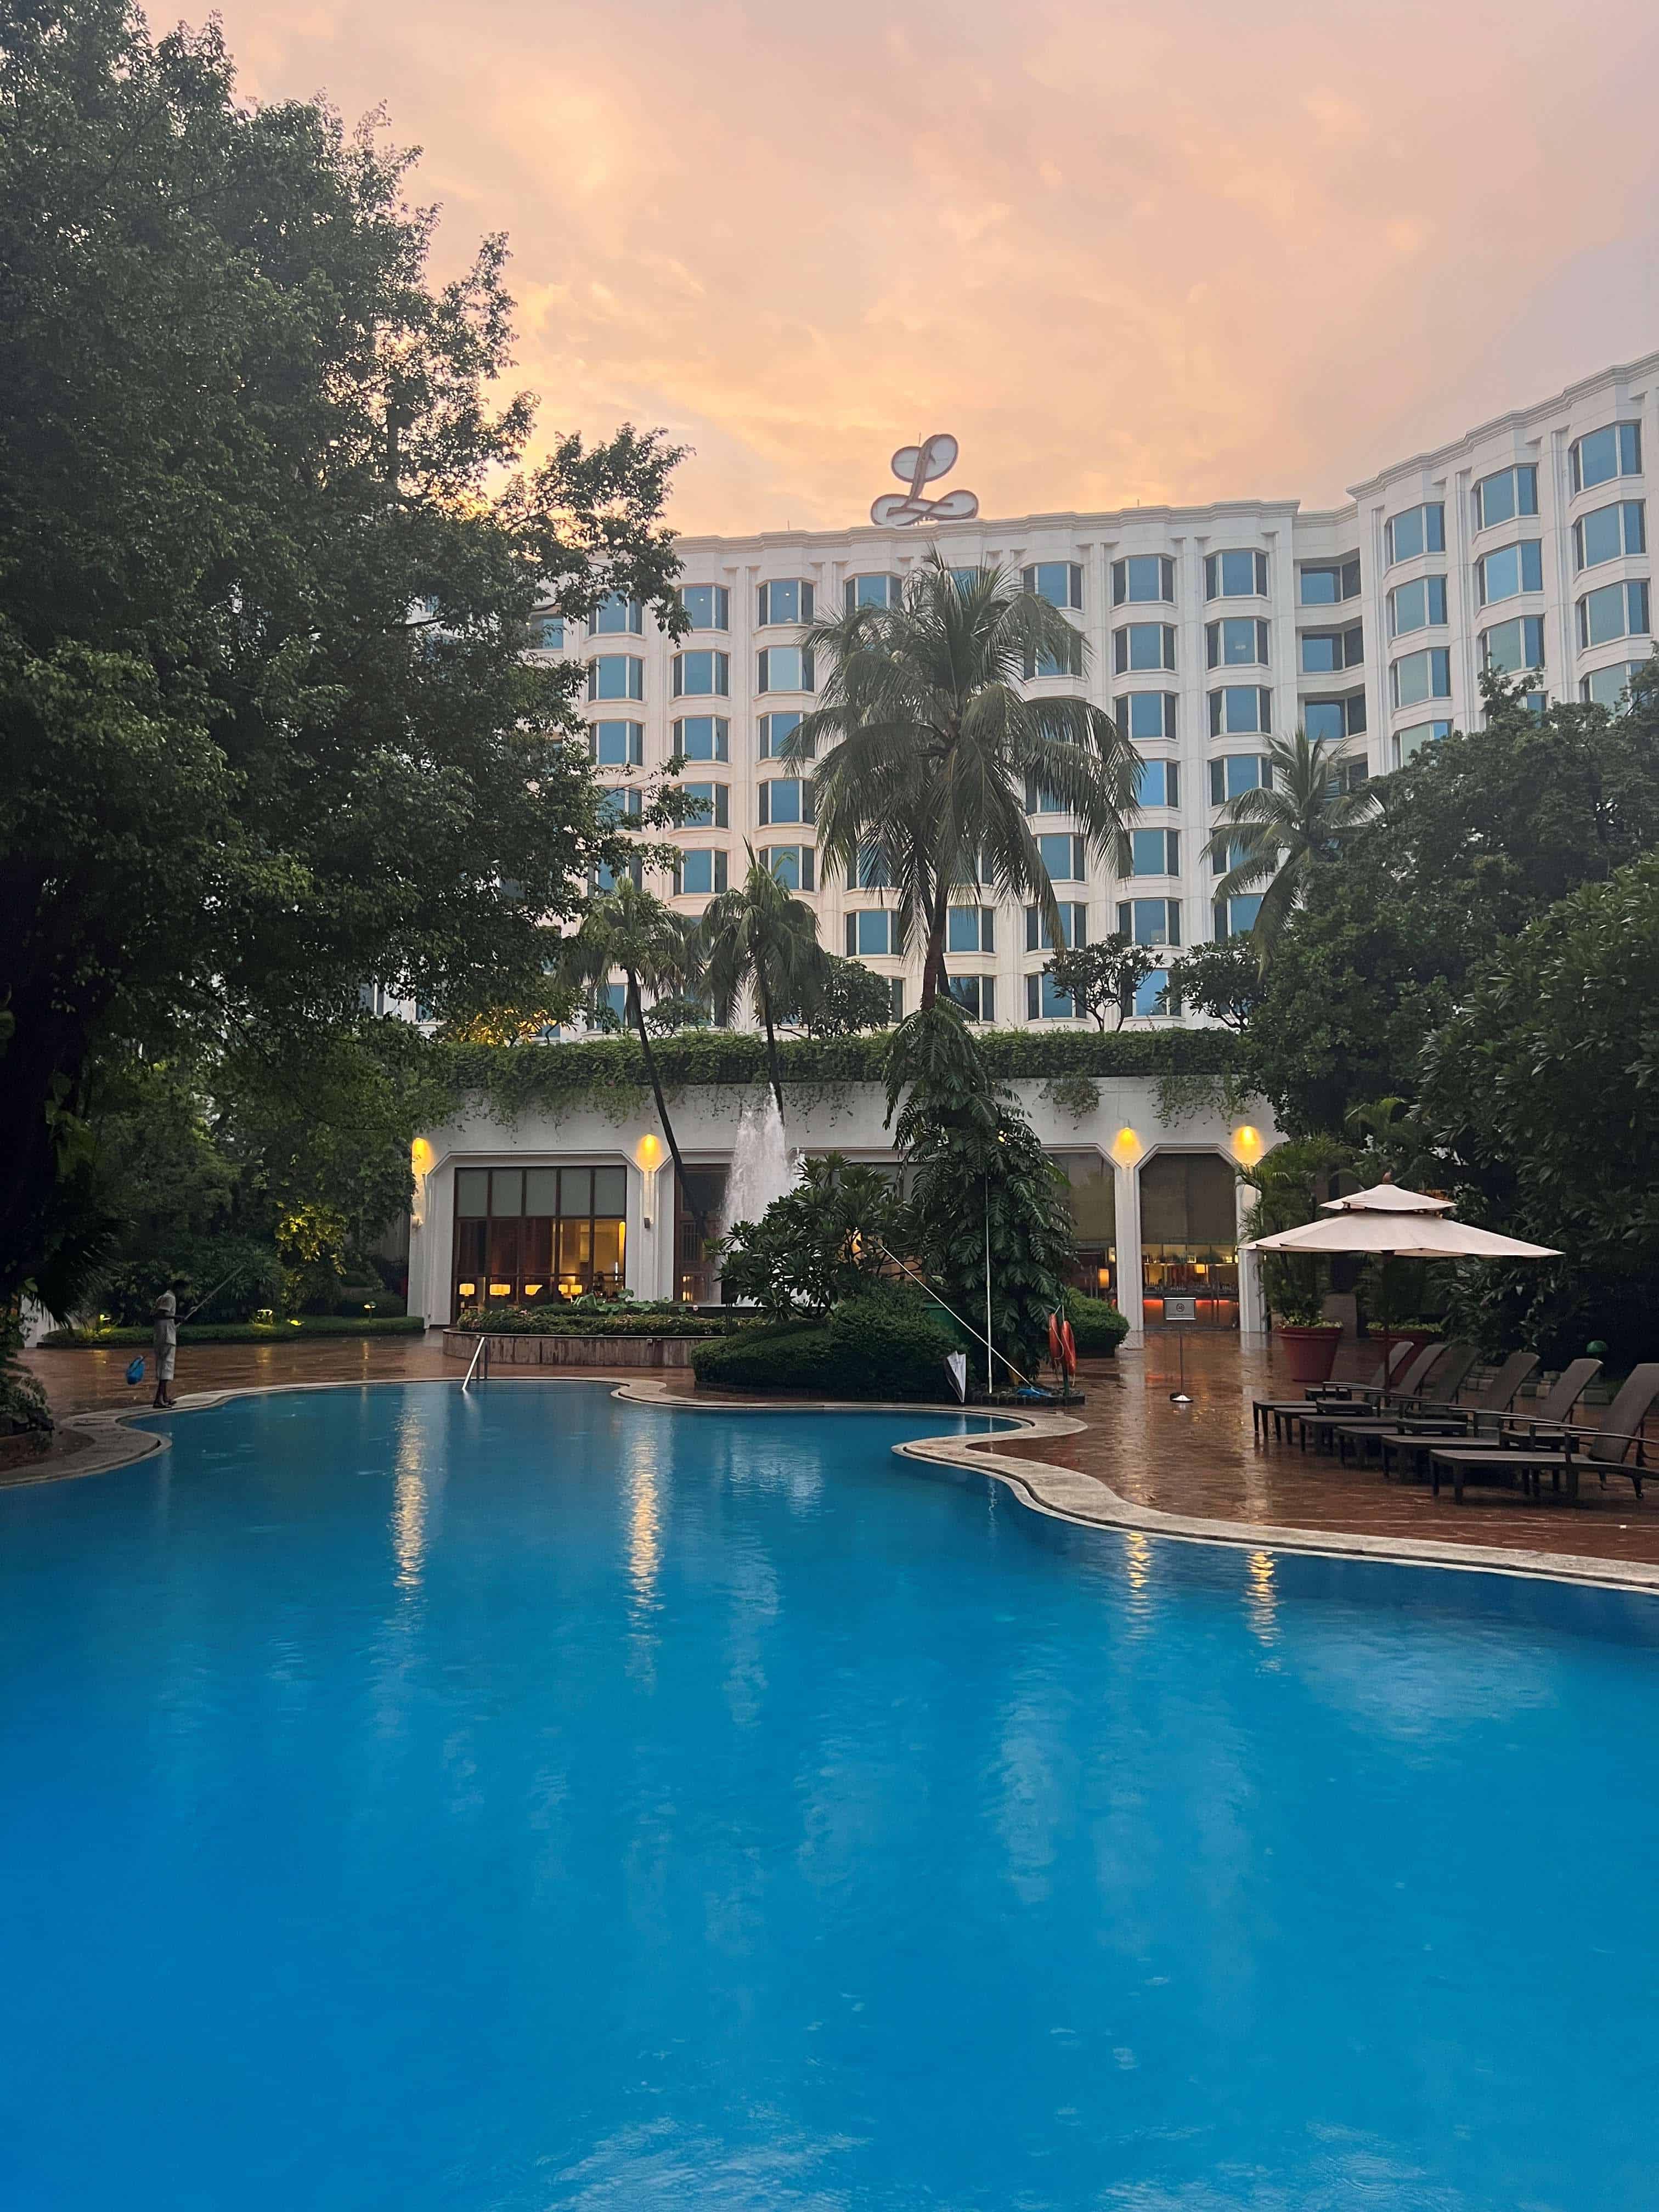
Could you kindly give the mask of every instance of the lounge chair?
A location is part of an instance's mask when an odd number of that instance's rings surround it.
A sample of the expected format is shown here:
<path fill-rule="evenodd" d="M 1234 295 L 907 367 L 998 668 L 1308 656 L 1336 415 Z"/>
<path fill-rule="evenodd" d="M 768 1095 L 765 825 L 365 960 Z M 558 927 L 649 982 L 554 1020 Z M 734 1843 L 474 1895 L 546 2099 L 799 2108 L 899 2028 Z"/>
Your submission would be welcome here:
<path fill-rule="evenodd" d="M 1405 1416 L 1394 1427 L 1344 1425 L 1335 1431 L 1340 1455 L 1346 1460 L 1351 1441 L 1363 1457 L 1374 1447 L 1382 1453 L 1386 1475 L 1392 1454 L 1408 1454 L 1415 1442 L 1425 1437 L 1452 1437 L 1460 1434 L 1474 1436 L 1482 1418 L 1498 1416 L 1509 1412 L 1522 1384 L 1530 1378 L 1539 1364 L 1535 1353 L 1519 1352 L 1510 1354 L 1486 1389 L 1466 1406 L 1448 1406 L 1445 1410 Z"/>
<path fill-rule="evenodd" d="M 1279 1433 L 1284 1417 L 1319 1411 L 1328 1403 L 1334 1401 L 1359 1406 L 1381 1396 L 1391 1378 L 1398 1376 L 1414 1350 L 1413 1340 L 1405 1339 L 1390 1346 L 1387 1358 L 1380 1363 L 1367 1383 L 1312 1385 L 1304 1399 L 1294 1401 L 1253 1401 L 1253 1427 L 1257 1436 L 1263 1435 L 1269 1416 Z"/>
<path fill-rule="evenodd" d="M 1646 1471 L 1641 1457 L 1640 1427 L 1659 1396 L 1659 1363 L 1645 1363 L 1634 1369 L 1613 1400 L 1603 1425 L 1598 1429 L 1566 1428 L 1565 1449 L 1523 1443 L 1495 1450 L 1462 1445 L 1434 1445 L 1429 1455 L 1435 1494 L 1448 1476 L 1459 1503 L 1467 1483 L 1499 1481 L 1519 1474 L 1529 1495 L 1540 1496 L 1542 1476 L 1548 1473 L 1556 1492 L 1565 1485 L 1570 1503 L 1577 1501 L 1582 1474 L 1595 1474 L 1604 1488 L 1609 1474 L 1630 1479 L 1639 1499 Z"/>
<path fill-rule="evenodd" d="M 1443 1357 L 1445 1346 L 1437 1344 L 1419 1348 L 1397 1373 L 1386 1389 L 1379 1389 L 1366 1406 L 1356 1406 L 1330 1400 L 1315 1401 L 1307 1405 L 1286 1409 L 1282 1417 L 1285 1433 L 1291 1433 L 1293 1425 L 1305 1449 L 1307 1425 L 1327 1417 L 1332 1419 L 1378 1416 L 1385 1404 L 1402 1407 L 1412 1401 L 1429 1372 Z"/>
<path fill-rule="evenodd" d="M 1304 1419 L 1299 1427 L 1304 1449 L 1310 1435 L 1326 1440 L 1323 1448 L 1329 1449 L 1339 1425 L 1353 1430 L 1394 1428 L 1407 1413 L 1443 1411 L 1450 1407 L 1458 1389 L 1478 1358 L 1473 1345 L 1458 1340 L 1427 1348 L 1406 1375 L 1398 1391 L 1393 1391 L 1370 1413 L 1353 1416 L 1342 1408 L 1333 1408 Z"/>
<path fill-rule="evenodd" d="M 1565 1450 L 1569 1439 L 1565 1425 L 1589 1384 L 1601 1370 L 1601 1360 L 1585 1358 L 1570 1363 L 1532 1414 L 1493 1418 L 1489 1405 L 1472 1410 L 1471 1430 L 1467 1440 L 1471 1448 L 1495 1452 L 1522 1444 Z M 1411 1457 L 1423 1471 L 1437 1438 L 1449 1445 L 1456 1439 L 1444 1431 L 1432 1431 L 1428 1423 L 1402 1422 L 1401 1433 L 1381 1439 L 1385 1473 L 1392 1456 Z M 1491 1434 L 1481 1434 L 1483 1424 L 1491 1424 Z M 1486 1395 L 1496 1395 L 1497 1384 Z"/>

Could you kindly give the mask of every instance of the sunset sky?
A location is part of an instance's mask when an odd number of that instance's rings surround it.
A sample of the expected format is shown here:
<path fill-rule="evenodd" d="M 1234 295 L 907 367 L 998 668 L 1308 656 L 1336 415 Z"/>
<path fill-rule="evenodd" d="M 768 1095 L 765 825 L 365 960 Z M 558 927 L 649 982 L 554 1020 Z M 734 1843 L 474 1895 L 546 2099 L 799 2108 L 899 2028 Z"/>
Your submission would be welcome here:
<path fill-rule="evenodd" d="M 263 99 L 325 91 L 349 118 L 384 103 L 394 138 L 423 147 L 418 196 L 441 202 L 447 266 L 487 229 L 510 234 L 522 381 L 541 395 L 543 430 L 660 423 L 690 446 L 671 518 L 684 531 L 842 526 L 863 519 L 896 444 L 938 428 L 959 436 L 962 482 L 990 514 L 1266 495 L 1328 505 L 1366 474 L 1601 367 L 1659 347 L 1659 135 L 1653 125 L 1659 15 L 1651 0 L 1465 5 L 1462 0 L 1269 0 L 1243 11 L 1185 0 L 957 0 L 834 7 L 643 0 L 389 5 L 389 0 L 220 0 L 245 90 Z"/>

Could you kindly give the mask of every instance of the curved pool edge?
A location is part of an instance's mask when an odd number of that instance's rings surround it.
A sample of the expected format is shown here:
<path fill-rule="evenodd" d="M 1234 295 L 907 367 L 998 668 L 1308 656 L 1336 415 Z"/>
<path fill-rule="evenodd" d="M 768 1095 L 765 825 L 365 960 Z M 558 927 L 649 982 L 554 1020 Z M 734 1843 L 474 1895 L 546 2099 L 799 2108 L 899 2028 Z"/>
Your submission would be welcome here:
<path fill-rule="evenodd" d="M 1473 1544 L 1368 1535 L 1282 1524 L 1178 1515 L 1130 1501 L 1094 1476 L 1000 1454 L 981 1439 L 939 1435 L 892 1445 L 895 1455 L 994 1477 L 1031 1510 L 1078 1525 L 1182 1542 L 1456 1571 L 1659 1595 L 1659 1566 Z M 878 1413 L 902 1414 L 960 1413 L 961 1407 L 908 1401 L 764 1400 L 688 1395 L 653 1377 L 617 1383 L 612 1376 L 538 1372 L 491 1379 L 545 1387 L 602 1385 L 620 1401 L 682 1412 L 741 1414 Z M 167 1434 L 131 1425 L 156 1410 L 142 1406 L 69 1415 L 61 1425 L 92 1437 L 92 1449 L 63 1468 L 38 1473 L 4 1487 L 21 1487 L 112 1472 L 168 1448 Z M 385 1377 L 276 1384 L 246 1384 L 183 1396 L 175 1410 L 180 1413 L 210 1410 L 237 1399 L 299 1391 L 462 1387 L 458 1378 Z M 993 1417 L 1020 1429 L 1031 1442 L 1076 1433 L 1088 1425 L 1070 1414 L 996 1407 Z"/>

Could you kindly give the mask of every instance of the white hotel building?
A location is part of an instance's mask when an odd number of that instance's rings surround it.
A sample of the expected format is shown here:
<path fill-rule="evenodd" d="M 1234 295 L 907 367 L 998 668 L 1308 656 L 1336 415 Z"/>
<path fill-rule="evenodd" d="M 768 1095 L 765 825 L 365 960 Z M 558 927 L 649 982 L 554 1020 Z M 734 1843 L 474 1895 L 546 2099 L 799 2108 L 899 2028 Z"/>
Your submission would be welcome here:
<path fill-rule="evenodd" d="M 682 854 L 678 877 L 654 886 L 690 914 L 743 872 L 746 840 L 817 909 L 821 940 L 890 978 L 902 1012 L 915 1005 L 921 958 L 895 951 L 891 904 L 878 885 L 848 887 L 817 865 L 811 781 L 777 760 L 785 737 L 815 700 L 802 625 L 860 599 L 884 599 L 933 544 L 953 568 L 1004 567 L 1066 611 L 1085 641 L 1084 676 L 1035 674 L 1035 691 L 1081 690 L 1119 720 L 1146 763 L 1123 874 L 1101 862 L 1064 814 L 1032 816 L 1070 931 L 1081 941 L 1118 929 L 1171 950 L 1249 927 L 1255 901 L 1217 906 L 1209 841 L 1224 802 L 1261 779 L 1268 734 L 1296 730 L 1348 741 L 1353 775 L 1383 774 L 1450 730 L 1478 722 L 1483 666 L 1534 674 L 1537 697 L 1614 703 L 1652 643 L 1646 471 L 1659 455 L 1659 353 L 1601 374 L 1381 472 L 1336 510 L 1303 512 L 1294 501 L 1239 500 L 1200 506 L 681 540 L 684 593 L 694 629 L 676 643 L 636 606 L 612 604 L 581 629 L 543 617 L 539 649 L 589 663 L 587 714 L 600 775 L 626 812 L 643 778 L 678 752 L 709 811 L 705 821 L 672 835 Z M 1071 1008 L 1051 993 L 1034 914 L 964 896 L 951 921 L 947 959 L 952 991 L 972 1015 L 1000 1026 L 1068 1023 Z M 1237 1157 L 1236 1132 L 1161 1132 L 1147 1095 L 1103 1103 L 1101 1128 L 1050 1133 L 1092 1152 L 1104 1173 L 1133 1106 L 1137 1168 L 1171 1148 Z M 429 1219 L 423 1311 L 439 1320 L 461 1293 L 450 1176 L 428 1174 Z M 634 1175 L 625 1217 L 631 1289 L 669 1295 L 682 1277 Z M 448 1158 L 526 1159 L 532 1133 L 469 1124 L 445 1133 Z M 1114 1287 L 1139 1324 L 1139 1252 L 1112 1260 Z M 1140 1205 L 1115 1164 L 1115 1245 Z M 696 1153 L 716 1170 L 730 1146 L 719 1114 Z M 565 1158 L 573 1131 L 546 1131 L 531 1149 L 542 1162 Z M 645 1124 L 594 1149 L 613 1162 L 632 1160 Z M 1130 1026 L 1166 1024 L 1152 978 Z M 879 1116 L 862 1143 L 842 1148 L 879 1152 Z"/>

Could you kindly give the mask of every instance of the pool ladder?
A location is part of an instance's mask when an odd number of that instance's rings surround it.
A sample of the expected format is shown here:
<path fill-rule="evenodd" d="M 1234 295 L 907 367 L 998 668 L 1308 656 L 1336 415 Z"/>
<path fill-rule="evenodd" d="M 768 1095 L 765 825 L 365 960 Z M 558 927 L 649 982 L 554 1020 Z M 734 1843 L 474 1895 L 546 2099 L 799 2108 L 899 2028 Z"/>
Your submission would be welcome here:
<path fill-rule="evenodd" d="M 489 1380 L 490 1366 L 490 1345 L 489 1337 L 481 1334 L 467 1372 L 461 1387 L 464 1393 L 471 1386 L 475 1379 Z"/>

